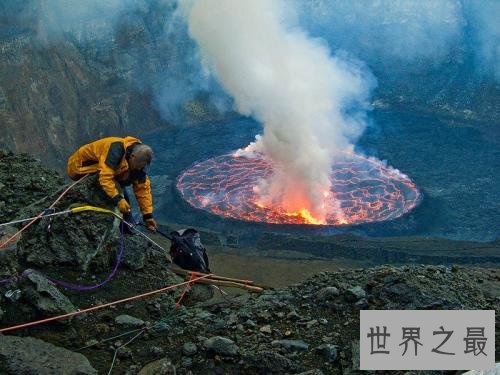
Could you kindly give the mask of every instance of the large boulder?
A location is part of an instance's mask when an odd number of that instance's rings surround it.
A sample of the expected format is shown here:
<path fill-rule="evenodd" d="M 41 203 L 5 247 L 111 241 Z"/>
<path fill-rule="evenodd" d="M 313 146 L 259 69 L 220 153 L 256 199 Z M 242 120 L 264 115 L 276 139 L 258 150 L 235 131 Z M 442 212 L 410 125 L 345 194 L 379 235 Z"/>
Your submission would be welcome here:
<path fill-rule="evenodd" d="M 111 215 L 89 211 L 80 213 L 62 215 L 51 218 L 44 218 L 24 232 L 18 244 L 18 254 L 25 262 L 41 267 L 48 265 L 57 265 L 62 264 L 75 266 L 85 271 L 93 259 L 98 253 L 109 250 L 110 245 L 115 245 L 116 241 L 115 218 Z M 97 176 L 88 176 L 65 195 L 55 207 L 56 212 L 64 211 L 76 206 L 89 205 L 110 209 L 114 209 L 113 204 L 101 188 L 98 181 Z M 32 216 L 49 206 L 62 192 L 64 188 L 60 190 L 31 206 L 24 216 Z"/>
<path fill-rule="evenodd" d="M 27 270 L 26 273 L 28 282 L 23 284 L 23 293 L 24 299 L 36 308 L 36 309 L 45 314 L 69 313 L 75 311 L 76 309 L 67 297 L 59 291 L 54 284 L 42 275 L 32 270 Z"/>
<path fill-rule="evenodd" d="M 0 335 L 0 370 L 4 370 L 9 374 L 29 374 L 46 375 L 50 374 L 79 375 L 93 375 L 98 373 L 91 365 L 85 356 L 37 339 L 29 337 L 21 337 Z"/>
<path fill-rule="evenodd" d="M 112 215 L 90 210 L 83 212 L 66 214 L 49 218 L 44 218 L 24 232 L 17 246 L 19 255 L 22 261 L 41 267 L 56 265 L 70 266 L 85 271 L 93 261 L 104 267 L 108 267 L 114 260 L 114 255 L 120 246 L 119 219 Z M 102 189 L 96 175 L 91 175 L 78 184 L 65 195 L 55 207 L 56 212 L 64 211 L 77 206 L 89 205 L 104 208 L 112 211 L 117 209 Z M 125 235 L 123 263 L 136 271 L 144 266 L 144 253 L 148 246 L 148 242 L 142 237 L 135 235 Z M 64 187 L 50 196 L 32 205 L 25 211 L 23 216 L 33 216 L 51 204 L 64 189 Z"/>

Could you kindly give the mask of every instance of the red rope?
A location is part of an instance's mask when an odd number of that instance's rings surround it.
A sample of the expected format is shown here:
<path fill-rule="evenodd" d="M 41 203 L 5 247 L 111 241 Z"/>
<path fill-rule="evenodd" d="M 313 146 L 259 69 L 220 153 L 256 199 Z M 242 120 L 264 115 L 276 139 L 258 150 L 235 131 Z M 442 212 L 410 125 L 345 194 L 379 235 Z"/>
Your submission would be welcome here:
<path fill-rule="evenodd" d="M 190 272 L 190 277 L 188 281 L 187 282 L 186 286 L 183 291 L 181 295 L 176 303 L 176 308 L 178 308 L 180 307 L 180 303 L 184 296 L 187 291 L 189 290 L 190 286 L 194 281 L 197 274 L 197 272 Z M 204 277 L 199 277 L 198 279 L 202 278 Z M 203 276 L 205 277 L 207 276 Z"/>
<path fill-rule="evenodd" d="M 73 312 L 52 317 L 22 324 L 8 327 L 0 329 L 0 333 L 16 330 L 36 325 L 77 315 L 100 309 L 114 305 L 137 299 L 141 298 L 166 291 L 180 286 L 195 282 L 197 280 L 212 276 L 212 273 L 207 275 L 203 276 L 189 280 L 184 282 L 141 294 L 129 297 L 119 300 L 87 308 L 82 310 L 78 310 Z"/>
<path fill-rule="evenodd" d="M 0 244 L 0 249 L 1 249 L 5 248 L 8 244 L 14 240 L 23 232 L 39 219 L 42 217 L 45 212 L 45 210 L 40 213 L 32 220 L 13 235 L 4 242 Z M 73 183 L 59 195 L 59 197 L 53 202 L 49 208 L 53 208 L 67 193 L 70 190 L 77 184 L 84 180 L 88 175 L 86 175 L 81 178 Z"/>

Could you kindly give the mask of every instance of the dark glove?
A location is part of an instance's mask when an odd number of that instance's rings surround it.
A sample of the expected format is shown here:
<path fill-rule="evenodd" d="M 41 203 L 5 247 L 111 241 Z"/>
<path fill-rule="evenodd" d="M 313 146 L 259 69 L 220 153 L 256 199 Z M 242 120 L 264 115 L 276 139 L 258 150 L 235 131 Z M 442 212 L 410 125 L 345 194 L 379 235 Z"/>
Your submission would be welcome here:
<path fill-rule="evenodd" d="M 144 222 L 148 230 L 155 231 L 157 230 L 157 224 L 155 220 L 152 215 L 153 214 L 147 214 L 143 216 L 143 218 Z"/>

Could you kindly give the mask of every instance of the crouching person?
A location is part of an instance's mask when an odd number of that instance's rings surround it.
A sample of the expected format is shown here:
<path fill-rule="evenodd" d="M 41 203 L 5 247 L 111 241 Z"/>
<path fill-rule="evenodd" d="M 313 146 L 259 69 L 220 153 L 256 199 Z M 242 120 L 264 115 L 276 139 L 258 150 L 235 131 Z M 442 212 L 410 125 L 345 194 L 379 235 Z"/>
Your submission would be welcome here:
<path fill-rule="evenodd" d="M 119 210 L 124 216 L 125 221 L 130 222 L 132 218 L 130 204 L 125 187 L 131 185 L 140 208 L 145 224 L 149 230 L 155 231 L 158 225 L 153 217 L 153 205 L 150 181 L 145 168 L 151 164 L 153 154 L 152 149 L 136 138 L 129 136 L 123 138 L 115 137 L 108 137 L 83 145 L 69 157 L 67 165 L 67 173 L 71 179 L 77 180 L 85 175 L 97 173 L 100 185 L 109 198 L 116 204 Z"/>

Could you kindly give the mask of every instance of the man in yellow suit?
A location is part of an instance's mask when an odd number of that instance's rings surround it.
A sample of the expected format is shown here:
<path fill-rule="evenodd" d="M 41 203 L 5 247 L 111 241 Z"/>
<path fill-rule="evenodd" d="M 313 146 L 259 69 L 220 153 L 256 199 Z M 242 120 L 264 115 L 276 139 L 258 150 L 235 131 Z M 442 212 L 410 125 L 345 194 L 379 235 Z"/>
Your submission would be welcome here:
<path fill-rule="evenodd" d="M 126 220 L 131 217 L 131 210 L 125 188 L 121 193 L 117 186 L 124 187 L 132 184 L 134 193 L 137 200 L 147 228 L 154 231 L 158 228 L 153 216 L 153 206 L 150 181 L 145 171 L 146 166 L 150 165 L 153 156 L 152 149 L 136 138 L 128 136 L 123 138 L 117 137 L 108 137 L 83 145 L 69 157 L 67 165 L 67 172 L 70 178 L 77 180 L 87 174 L 98 173 L 99 182 L 103 190 L 116 205 Z"/>

